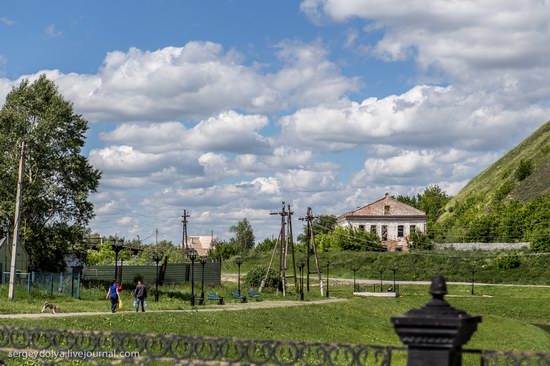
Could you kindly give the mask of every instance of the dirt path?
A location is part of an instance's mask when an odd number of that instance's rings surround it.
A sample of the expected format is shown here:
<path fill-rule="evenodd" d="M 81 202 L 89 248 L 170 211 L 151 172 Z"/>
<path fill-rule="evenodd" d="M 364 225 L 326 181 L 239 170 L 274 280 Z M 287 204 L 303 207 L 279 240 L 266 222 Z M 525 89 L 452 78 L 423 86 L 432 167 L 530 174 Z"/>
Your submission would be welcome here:
<path fill-rule="evenodd" d="M 489 283 L 475 282 L 475 286 L 486 286 L 509 287 L 517 287 L 540 288 L 550 288 L 550 285 L 539 285 L 517 284 Z M 329 277 L 330 284 L 353 284 L 353 278 L 337 278 Z M 380 285 L 380 279 L 356 279 L 356 284 L 361 285 Z M 431 281 L 405 281 L 395 280 L 396 284 L 403 285 L 430 285 Z M 237 282 L 237 274 L 222 274 L 222 281 L 231 282 Z M 471 282 L 459 282 L 447 281 L 447 285 L 471 285 Z M 394 281 L 390 280 L 383 280 L 383 285 L 392 285 Z M 316 279 L 311 282 L 314 286 L 316 283 Z"/>
<path fill-rule="evenodd" d="M 234 303 L 223 305 L 207 305 L 203 307 L 197 307 L 193 309 L 177 310 L 151 310 L 145 312 L 147 313 L 173 313 L 206 312 L 239 311 L 251 309 L 264 309 L 286 307 L 294 307 L 334 303 L 346 301 L 348 299 L 334 298 L 330 298 L 325 300 L 307 301 L 268 301 L 241 303 Z M 115 316 L 118 314 L 131 314 L 133 310 L 121 311 L 116 313 L 106 312 L 83 312 L 61 313 L 54 314 L 50 313 L 15 314 L 0 314 L 0 319 L 35 319 L 44 318 L 67 317 L 102 315 L 108 315 Z"/>

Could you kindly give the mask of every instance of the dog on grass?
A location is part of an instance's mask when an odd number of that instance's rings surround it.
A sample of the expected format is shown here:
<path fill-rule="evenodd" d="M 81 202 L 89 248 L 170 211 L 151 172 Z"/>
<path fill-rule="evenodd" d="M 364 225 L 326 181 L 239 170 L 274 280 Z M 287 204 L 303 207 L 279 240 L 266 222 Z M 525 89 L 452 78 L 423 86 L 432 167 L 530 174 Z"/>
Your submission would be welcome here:
<path fill-rule="evenodd" d="M 45 302 L 41 311 L 41 313 L 44 313 L 47 309 L 51 310 L 53 314 L 56 314 L 60 310 L 59 306 L 56 305 L 51 303 Z"/>

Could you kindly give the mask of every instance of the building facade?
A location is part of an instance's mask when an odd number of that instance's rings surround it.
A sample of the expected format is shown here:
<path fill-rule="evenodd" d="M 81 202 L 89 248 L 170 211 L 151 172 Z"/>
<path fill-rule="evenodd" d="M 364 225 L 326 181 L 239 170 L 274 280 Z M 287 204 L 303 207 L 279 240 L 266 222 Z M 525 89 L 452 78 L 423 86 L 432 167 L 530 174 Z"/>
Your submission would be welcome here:
<path fill-rule="evenodd" d="M 208 251 L 217 243 L 217 237 L 213 235 L 208 236 L 187 236 L 187 242 L 189 247 L 195 249 L 199 256 L 204 256 L 208 255 Z"/>
<path fill-rule="evenodd" d="M 426 226 L 427 218 L 426 213 L 391 197 L 386 193 L 384 197 L 372 203 L 341 215 L 337 219 L 337 225 L 343 227 L 350 226 L 358 230 L 363 230 L 372 232 L 377 234 L 386 248 L 391 251 L 401 250 L 408 251 L 408 241 L 411 233 L 417 231 L 425 233 L 427 228 Z"/>

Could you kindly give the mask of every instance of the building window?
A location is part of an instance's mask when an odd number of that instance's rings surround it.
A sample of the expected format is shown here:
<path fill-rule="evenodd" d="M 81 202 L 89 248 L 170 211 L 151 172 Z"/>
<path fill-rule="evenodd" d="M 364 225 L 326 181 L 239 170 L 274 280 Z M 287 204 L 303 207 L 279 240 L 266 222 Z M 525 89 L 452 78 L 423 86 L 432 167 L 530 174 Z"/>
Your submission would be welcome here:
<path fill-rule="evenodd" d="M 404 225 L 398 225 L 397 230 L 397 236 L 399 237 L 403 237 L 404 235 Z"/>
<path fill-rule="evenodd" d="M 416 226 L 414 225 L 410 225 L 409 230 L 409 234 L 412 234 L 416 232 Z"/>
<path fill-rule="evenodd" d="M 371 225 L 370 227 L 370 231 L 372 234 L 376 234 L 377 230 L 377 229 L 376 225 Z"/>
<path fill-rule="evenodd" d="M 382 239 L 383 241 L 387 241 L 388 239 L 388 229 L 387 225 L 382 225 Z"/>
<path fill-rule="evenodd" d="M 359 230 L 361 231 L 365 231 L 365 225 L 359 225 Z"/>
<path fill-rule="evenodd" d="M 384 208 L 384 215 L 389 215 L 390 213 L 390 207 L 389 205 L 385 205 Z"/>

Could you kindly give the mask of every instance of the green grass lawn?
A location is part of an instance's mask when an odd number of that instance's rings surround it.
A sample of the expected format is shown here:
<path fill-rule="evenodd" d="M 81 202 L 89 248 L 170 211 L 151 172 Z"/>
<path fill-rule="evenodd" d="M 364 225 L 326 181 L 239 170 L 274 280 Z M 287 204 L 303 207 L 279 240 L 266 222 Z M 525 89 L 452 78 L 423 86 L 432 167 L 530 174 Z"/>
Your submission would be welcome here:
<path fill-rule="evenodd" d="M 25 287 L 16 287 L 15 301 L 8 301 L 8 285 L 0 285 L 0 314 L 19 313 L 38 313 L 46 301 L 58 305 L 63 312 L 87 312 L 106 311 L 110 310 L 110 301 L 106 299 L 106 290 L 101 287 L 89 288 L 82 288 L 81 295 L 81 300 L 64 296 L 50 296 L 48 292 L 37 289 L 32 289 L 30 295 Z M 174 285 L 159 287 L 159 302 L 154 302 L 154 292 L 150 288 L 147 301 L 149 309 L 154 310 L 170 309 L 175 310 L 191 309 L 190 301 L 191 289 L 189 285 Z M 220 287 L 205 287 L 205 298 L 208 291 L 215 291 L 228 302 L 240 302 L 230 294 L 238 289 L 236 283 L 223 283 Z M 278 297 L 272 289 L 262 292 L 262 298 L 266 300 L 274 299 L 281 300 L 298 300 L 297 296 L 293 289 L 289 289 L 291 296 L 285 297 Z M 129 290 L 124 289 L 122 293 L 122 298 L 126 309 L 131 308 L 133 301 L 133 289 Z M 195 285 L 195 299 L 199 298 L 201 291 L 200 286 Z M 310 300 L 321 298 L 317 293 L 309 297 Z M 248 291 L 243 285 L 242 290 L 244 294 Z M 209 306 L 215 303 L 207 301 Z"/>
<path fill-rule="evenodd" d="M 135 313 L 130 311 L 112 315 L 35 319 L 2 319 L 4 325 L 64 329 L 106 330 L 126 332 L 199 335 L 259 339 L 269 339 L 395 345 L 401 345 L 390 322 L 390 317 L 403 314 L 426 303 L 429 299 L 427 286 L 410 285 L 401 287 L 402 295 L 399 299 L 351 297 L 351 286 L 331 286 L 331 296 L 349 298 L 346 302 L 300 307 L 264 309 L 252 309 L 239 311 L 171 313 Z M 478 287 L 474 296 L 470 295 L 468 286 L 449 286 L 450 295 L 447 299 L 453 306 L 484 317 L 468 347 L 473 348 L 550 352 L 550 309 L 547 305 L 550 299 L 550 289 L 509 287 Z M 89 290 L 90 294 L 83 292 L 83 297 L 97 293 L 84 301 L 54 299 L 72 311 L 107 310 L 103 293 L 98 290 Z M 6 292 L 2 289 L 0 301 L 1 312 L 37 312 L 44 299 L 20 298 L 12 302 L 8 302 Z M 185 296 L 168 298 L 166 294 L 157 305 L 152 301 L 149 309 L 190 309 Z M 312 293 L 306 296 L 307 300 L 319 299 L 318 289 L 312 287 Z M 232 290 L 233 284 L 227 284 L 218 290 L 222 293 Z M 265 301 L 283 298 L 268 294 Z M 297 296 L 292 292 L 286 300 L 296 300 Z"/>
<path fill-rule="evenodd" d="M 547 264 L 549 255 L 535 255 L 529 252 L 522 252 L 518 254 L 519 266 L 514 268 L 499 268 L 496 259 L 499 255 L 511 255 L 510 251 L 493 252 L 479 251 L 434 251 L 392 252 L 338 251 L 319 253 L 320 268 L 323 278 L 326 273 L 326 262 L 330 260 L 330 277 L 353 278 L 352 268 L 357 268 L 356 279 L 380 279 L 379 269 L 383 269 L 382 278 L 390 281 L 393 277 L 392 267 L 397 268 L 396 279 L 410 281 L 429 280 L 438 273 L 443 273 L 447 281 L 460 282 L 469 282 L 471 278 L 471 265 L 477 261 L 475 276 L 476 281 L 490 283 L 531 284 L 550 285 L 550 268 Z M 242 275 L 254 267 L 267 267 L 272 253 L 252 253 L 244 258 L 241 267 Z M 222 273 L 236 274 L 238 270 L 234 257 L 222 262 Z M 272 268 L 279 269 L 278 259 L 276 255 Z M 296 252 L 297 262 L 305 256 L 302 252 Z M 315 269 L 314 259 L 312 255 L 311 260 L 311 272 Z M 292 274 L 292 265 L 290 261 L 287 276 Z M 315 283 L 316 273 L 311 278 Z"/>

